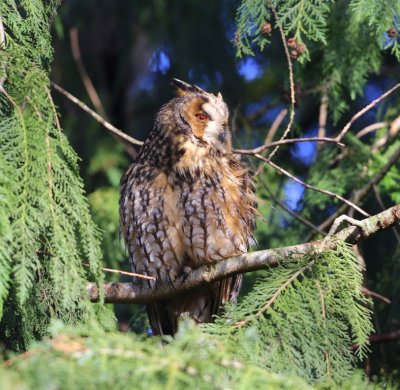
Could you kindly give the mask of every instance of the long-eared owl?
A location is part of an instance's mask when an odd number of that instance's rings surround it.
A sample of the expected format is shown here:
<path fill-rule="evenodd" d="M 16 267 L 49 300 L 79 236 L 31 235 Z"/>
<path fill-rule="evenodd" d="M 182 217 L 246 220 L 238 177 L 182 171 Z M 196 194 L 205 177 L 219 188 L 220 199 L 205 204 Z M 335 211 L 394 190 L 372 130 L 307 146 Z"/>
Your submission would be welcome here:
<path fill-rule="evenodd" d="M 216 96 L 196 86 L 174 79 L 173 83 L 177 89 L 179 96 L 171 100 L 161 108 L 156 117 L 153 129 L 141 149 L 136 159 L 122 178 L 120 204 L 121 233 L 124 237 L 133 271 L 154 277 L 155 280 L 136 279 L 142 288 L 155 288 L 162 283 L 169 283 L 175 287 L 176 278 L 189 273 L 195 268 L 246 252 L 254 239 L 252 233 L 255 227 L 256 204 L 253 184 L 248 172 L 242 164 L 238 156 L 231 152 L 231 137 L 228 124 L 229 111 L 220 93 Z M 147 305 L 149 320 L 154 334 L 175 334 L 179 317 L 185 312 L 198 323 L 210 322 L 223 303 L 236 300 L 241 286 L 242 275 L 235 275 L 164 302 L 155 302 Z"/>

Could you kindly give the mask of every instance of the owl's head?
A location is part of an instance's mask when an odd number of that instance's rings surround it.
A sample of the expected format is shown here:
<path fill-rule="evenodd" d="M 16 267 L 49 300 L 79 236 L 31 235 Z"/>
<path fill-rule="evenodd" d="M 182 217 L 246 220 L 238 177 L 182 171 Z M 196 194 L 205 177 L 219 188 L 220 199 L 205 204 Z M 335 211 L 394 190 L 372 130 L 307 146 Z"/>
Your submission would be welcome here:
<path fill-rule="evenodd" d="M 179 97 L 174 99 L 175 113 L 175 120 L 187 129 L 189 137 L 199 144 L 208 144 L 211 148 L 219 151 L 223 153 L 230 152 L 231 146 L 231 139 L 228 122 L 229 116 L 228 108 L 220 93 L 216 95 L 207 92 L 195 85 L 187 83 L 177 79 L 173 79 L 172 83 L 177 89 Z"/>

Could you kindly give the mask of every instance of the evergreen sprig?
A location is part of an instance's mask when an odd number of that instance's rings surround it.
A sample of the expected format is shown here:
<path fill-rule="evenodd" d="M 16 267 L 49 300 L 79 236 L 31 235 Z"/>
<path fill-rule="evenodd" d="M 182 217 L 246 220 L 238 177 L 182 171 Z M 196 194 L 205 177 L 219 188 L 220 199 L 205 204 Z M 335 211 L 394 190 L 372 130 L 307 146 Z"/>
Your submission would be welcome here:
<path fill-rule="evenodd" d="M 26 355 L 16 356 L 7 362 L 7 368 L 0 367 L 0 388 L 56 388 L 61 390 L 98 388 L 129 389 L 231 389 L 269 389 L 273 390 L 288 389 L 328 389 L 324 384 L 310 385 L 300 378 L 294 376 L 275 373 L 240 360 L 221 343 L 203 332 L 191 323 L 182 323 L 179 333 L 162 347 L 157 339 L 142 339 L 138 336 L 82 330 L 60 329 L 53 338 L 34 346 Z M 364 380 L 360 372 L 342 383 L 341 389 L 363 388 L 372 390 L 379 387 Z"/>
<path fill-rule="evenodd" d="M 302 44 L 302 52 L 292 57 L 305 66 L 296 70 L 301 81 L 307 85 L 311 83 L 317 85 L 323 80 L 324 90 L 329 99 L 330 112 L 336 122 L 349 106 L 345 98 L 346 94 L 353 100 L 360 95 L 369 75 L 373 72 L 377 72 L 383 60 L 383 53 L 390 52 L 399 60 L 400 56 L 399 22 L 400 18 L 400 1 L 391 2 L 376 0 L 329 1 L 317 0 L 266 0 L 262 1 L 243 0 L 237 12 L 236 22 L 237 30 L 234 42 L 238 56 L 255 55 L 257 47 L 261 51 L 272 41 L 272 37 L 263 31 L 263 27 L 267 21 L 272 25 L 283 27 L 286 39 L 294 38 L 297 46 Z M 277 18 L 271 18 L 271 7 L 275 8 Z M 346 44 L 342 44 L 345 36 Z"/>
<path fill-rule="evenodd" d="M 284 265 L 267 271 L 265 276 L 259 280 L 242 302 L 235 306 L 228 306 L 224 315 L 214 323 L 205 327 L 206 331 L 228 344 L 243 359 L 263 368 L 284 374 L 300 376 L 310 381 L 331 381 L 338 383 L 350 376 L 355 358 L 350 348 L 352 344 L 357 345 L 356 355 L 360 358 L 364 357 L 368 347 L 368 337 L 372 330 L 371 315 L 369 308 L 370 302 L 361 295 L 361 268 L 359 261 L 350 247 L 342 242 L 336 242 L 336 248 L 327 250 L 323 253 L 313 253 L 299 254 L 299 262 Z"/>
<path fill-rule="evenodd" d="M 20 3 L 18 9 L 15 2 L 6 0 L 1 6 L 1 14 L 6 34 L 6 47 L 0 54 L 6 66 L 5 93 L 1 96 L 0 123 L 0 169 L 8 169 L 7 180 L 1 182 L 0 195 L 4 200 L 4 204 L 13 206 L 1 210 L 0 221 L 0 232 L 3 238 L 0 243 L 0 302 L 5 301 L 7 282 L 12 275 L 14 282 L 8 293 L 7 302 L 4 312 L 0 309 L 0 332 L 8 341 L 9 346 L 24 348 L 31 340 L 44 335 L 51 318 L 59 318 L 68 323 L 91 321 L 95 318 L 95 308 L 88 302 L 85 289 L 88 273 L 83 267 L 82 262 L 90 263 L 89 275 L 101 282 L 99 233 L 91 219 L 82 181 L 79 176 L 78 159 L 58 125 L 57 114 L 50 95 L 48 72 L 52 56 L 52 49 L 49 28 L 49 17 L 53 15 L 58 2 L 53 2 L 48 5 L 39 0 L 34 0 Z"/>

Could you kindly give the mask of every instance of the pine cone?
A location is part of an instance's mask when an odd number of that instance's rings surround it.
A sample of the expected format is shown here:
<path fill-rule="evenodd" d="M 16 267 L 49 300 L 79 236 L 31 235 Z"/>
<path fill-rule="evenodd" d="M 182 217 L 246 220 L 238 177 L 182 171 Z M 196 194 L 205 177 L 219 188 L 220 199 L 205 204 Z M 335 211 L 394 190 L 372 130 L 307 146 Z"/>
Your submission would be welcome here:
<path fill-rule="evenodd" d="M 395 38 L 397 36 L 397 32 L 396 28 L 392 27 L 388 29 L 387 32 L 388 36 L 391 38 Z"/>
<path fill-rule="evenodd" d="M 287 41 L 287 46 L 290 48 L 297 49 L 298 43 L 296 38 L 289 38 Z"/>
<path fill-rule="evenodd" d="M 261 30 L 262 34 L 267 35 L 271 34 L 272 30 L 272 25 L 270 23 L 266 23 L 261 26 Z"/>

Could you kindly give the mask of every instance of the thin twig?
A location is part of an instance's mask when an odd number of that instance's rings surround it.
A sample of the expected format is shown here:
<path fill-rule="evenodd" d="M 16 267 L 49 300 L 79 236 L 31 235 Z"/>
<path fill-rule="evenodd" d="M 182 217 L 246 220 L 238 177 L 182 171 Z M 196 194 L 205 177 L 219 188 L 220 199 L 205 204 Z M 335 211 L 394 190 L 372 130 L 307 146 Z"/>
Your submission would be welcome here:
<path fill-rule="evenodd" d="M 370 342 L 373 343 L 378 343 L 395 341 L 400 339 L 400 330 L 399 330 L 384 334 L 375 334 L 370 336 Z"/>
<path fill-rule="evenodd" d="M 340 132 L 336 138 L 340 142 L 353 123 L 355 121 L 372 108 L 400 87 L 400 82 L 393 87 L 387 91 L 378 98 L 372 101 L 372 102 L 356 113 L 344 127 Z"/>
<path fill-rule="evenodd" d="M 377 185 L 385 176 L 394 164 L 399 160 L 400 156 L 400 148 L 398 148 L 388 161 L 382 168 L 365 186 L 358 190 L 354 192 L 351 198 L 352 202 L 357 203 L 369 192 L 373 185 Z M 350 206 L 347 204 L 345 204 L 318 226 L 319 229 L 324 230 L 331 225 L 334 220 L 340 215 L 344 214 Z M 316 235 L 312 232 L 306 239 L 307 241 L 313 238 Z"/>
<path fill-rule="evenodd" d="M 235 153 L 247 155 L 254 155 L 260 153 L 266 149 L 273 147 L 282 145 L 289 144 L 304 142 L 319 142 L 334 143 L 342 148 L 346 146 L 342 143 L 337 141 L 336 139 L 324 137 L 307 137 L 303 138 L 283 139 L 272 142 L 268 144 L 263 145 L 253 149 L 234 149 L 233 152 Z"/>
<path fill-rule="evenodd" d="M 324 92 L 321 98 L 320 108 L 319 115 L 319 124 L 318 135 L 316 135 L 320 138 L 324 138 L 326 135 L 326 130 L 328 111 L 328 103 L 329 101 L 326 92 Z M 320 144 L 318 144 L 318 149 L 320 149 Z"/>
<path fill-rule="evenodd" d="M 280 140 L 284 140 L 289 133 L 292 127 L 294 121 L 295 113 L 295 101 L 296 103 L 295 95 L 295 91 L 293 71 L 293 65 L 291 60 L 289 51 L 286 40 L 285 34 L 282 26 L 281 26 L 277 12 L 271 0 L 268 0 L 269 4 L 279 29 L 287 61 L 288 65 L 289 74 L 290 92 L 291 103 L 290 104 L 290 109 L 289 122 L 286 129 L 283 134 Z M 268 156 L 268 160 L 271 160 L 279 148 L 278 144 Z"/>
<path fill-rule="evenodd" d="M 105 301 L 111 303 L 146 303 L 154 301 L 160 301 L 182 295 L 192 290 L 234 275 L 277 266 L 285 262 L 298 261 L 304 253 L 311 251 L 318 253 L 326 246 L 335 247 L 334 239 L 339 239 L 353 245 L 377 233 L 400 223 L 400 204 L 360 222 L 362 227 L 351 226 L 342 230 L 331 237 L 332 241 L 324 242 L 320 240 L 292 246 L 259 251 L 221 260 L 215 263 L 204 265 L 187 274 L 178 277 L 173 282 L 157 283 L 157 288 L 141 288 L 131 283 L 108 283 L 104 285 Z M 99 301 L 99 287 L 92 283 L 87 286 L 87 291 L 92 301 Z"/>
<path fill-rule="evenodd" d="M 89 75 L 84 65 L 81 55 L 77 28 L 74 27 L 69 30 L 70 36 L 70 42 L 72 55 L 83 84 L 88 95 L 95 109 L 103 119 L 109 122 L 109 119 L 104 107 L 99 96 Z M 116 140 L 122 144 L 125 150 L 132 158 L 136 157 L 137 153 L 136 149 L 128 142 L 124 139 L 114 134 L 112 135 Z"/>
<path fill-rule="evenodd" d="M 369 336 L 369 342 L 372 344 L 377 344 L 395 341 L 400 340 L 400 330 L 397 330 L 392 332 L 381 334 L 374 334 Z M 357 344 L 353 344 L 352 346 L 351 344 L 351 349 L 355 350 L 359 347 L 358 346 Z"/>
<path fill-rule="evenodd" d="M 110 273 L 116 273 L 116 274 L 132 276 L 142 279 L 151 280 L 155 280 L 155 278 L 153 277 L 141 274 L 130 272 L 120 270 L 105 268 L 101 268 L 102 271 Z M 86 267 L 90 267 L 90 265 L 86 263 L 84 263 L 82 264 Z"/>
<path fill-rule="evenodd" d="M 287 109 L 284 109 L 280 111 L 280 112 L 276 117 L 273 122 L 269 130 L 265 139 L 264 144 L 270 144 L 273 140 L 274 137 L 282 122 L 286 116 L 288 111 Z"/>
<path fill-rule="evenodd" d="M 78 35 L 78 31 L 76 27 L 72 27 L 69 31 L 72 55 L 78 71 L 81 77 L 83 83 L 91 101 L 96 110 L 104 119 L 108 120 L 108 117 L 106 113 L 103 105 L 95 88 L 93 83 L 88 74 L 82 60 L 80 48 Z"/>
<path fill-rule="evenodd" d="M 378 149 L 386 144 L 390 138 L 392 138 L 396 136 L 400 129 L 400 115 L 392 121 L 390 125 L 389 131 L 381 138 L 377 140 L 374 144 L 372 148 L 373 152 L 376 152 Z"/>
<path fill-rule="evenodd" d="M 61 87 L 52 81 L 51 85 L 59 92 L 81 108 L 83 110 L 89 114 L 97 121 L 101 124 L 107 129 L 118 136 L 132 144 L 138 145 L 142 145 L 144 143 L 126 134 L 121 130 L 117 128 L 108 122 L 98 114 L 87 106 L 87 105 Z"/>
<path fill-rule="evenodd" d="M 366 135 L 371 132 L 381 128 L 387 127 L 389 125 L 385 122 L 379 122 L 372 124 L 364 128 L 358 132 L 357 132 L 355 136 L 358 138 L 360 138 Z"/>
<path fill-rule="evenodd" d="M 319 233 L 325 237 L 326 233 L 311 222 L 297 213 L 292 210 L 288 207 L 282 202 L 279 201 L 279 200 L 268 187 L 265 183 L 264 181 L 259 178 L 260 179 L 258 179 L 263 187 L 268 193 L 268 194 L 277 205 L 290 215 L 308 227 L 309 227 L 317 233 Z"/>
<path fill-rule="evenodd" d="M 327 195 L 340 200 L 356 210 L 360 213 L 365 216 L 371 216 L 355 204 L 339 195 L 333 192 L 326 190 L 324 190 L 306 183 L 301 180 L 288 172 L 271 161 L 259 154 L 254 155 L 260 159 L 268 163 L 272 167 L 279 172 L 285 175 L 300 184 L 307 188 Z"/>
<path fill-rule="evenodd" d="M 361 291 L 363 295 L 375 298 L 380 300 L 387 304 L 391 304 L 391 300 L 386 297 L 376 292 L 370 290 L 365 287 L 361 287 Z"/>
<path fill-rule="evenodd" d="M 386 207 L 380 195 L 377 185 L 374 184 L 372 187 L 375 197 L 378 203 L 382 210 L 385 210 L 386 208 Z M 393 227 L 392 230 L 395 237 L 398 243 L 400 244 L 400 235 L 398 232 L 396 227 Z"/>

